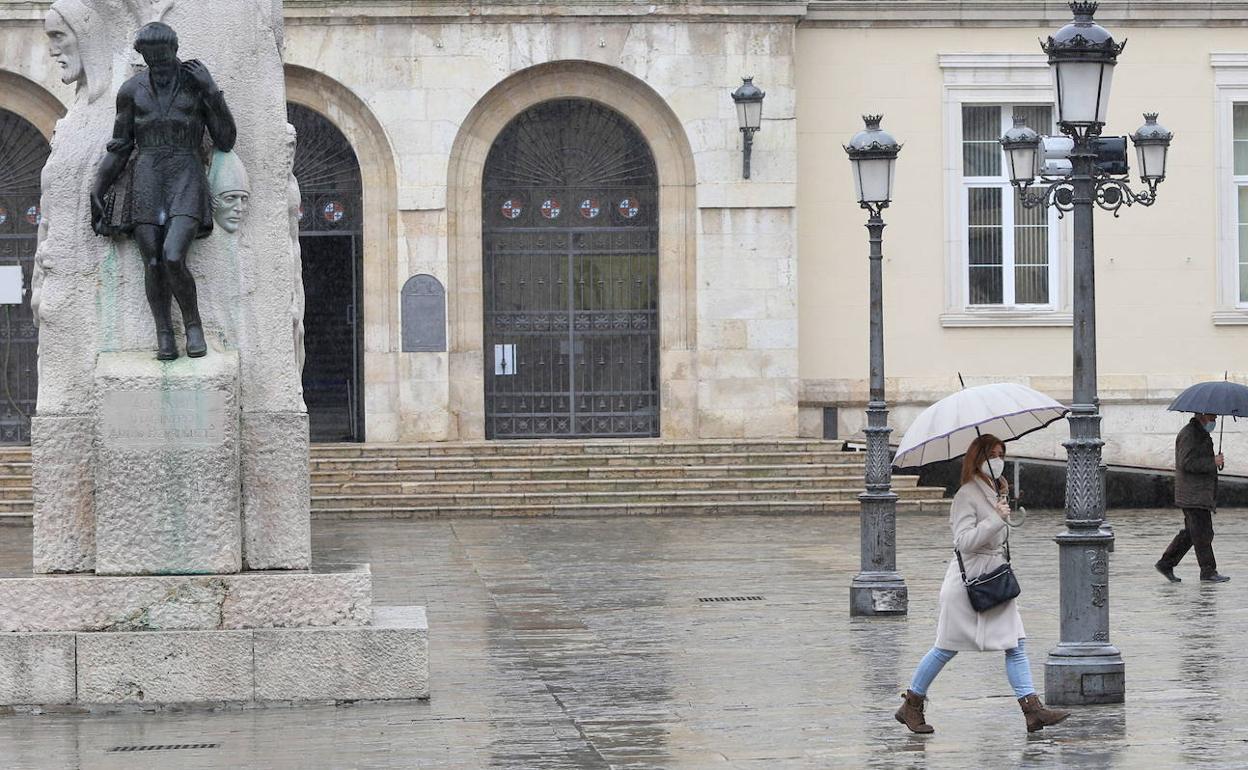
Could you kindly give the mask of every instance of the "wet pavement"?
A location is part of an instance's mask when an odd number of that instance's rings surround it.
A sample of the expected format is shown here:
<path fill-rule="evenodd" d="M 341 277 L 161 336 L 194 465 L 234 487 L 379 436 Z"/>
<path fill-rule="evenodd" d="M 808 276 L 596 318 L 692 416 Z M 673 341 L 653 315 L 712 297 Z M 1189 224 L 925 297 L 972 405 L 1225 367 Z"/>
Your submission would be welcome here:
<path fill-rule="evenodd" d="M 935 735 L 911 736 L 891 716 L 913 667 L 934 639 L 936 597 L 949 555 L 946 515 L 905 513 L 899 520 L 898 560 L 911 594 L 908 619 L 849 619 L 847 588 L 859 565 L 856 517 L 768 517 L 319 522 L 314 526 L 314 552 L 320 561 L 371 561 L 378 604 L 427 604 L 431 631 L 431 701 L 390 704 L 0 717 L 0 768 L 616 768 L 985 768 L 989 767 L 1248 768 L 1248 644 L 1248 510 L 1222 511 L 1215 518 L 1220 569 L 1235 579 L 1221 586 L 1198 583 L 1194 553 L 1176 570 L 1185 582 L 1170 585 L 1151 568 L 1182 518 L 1176 510 L 1112 512 L 1118 545 L 1111 559 L 1111 637 L 1126 661 L 1127 703 L 1078 709 L 1067 723 L 1029 736 L 1006 681 L 1001 653 L 962 653 L 936 680 L 928 713 Z M 1058 635 L 1056 512 L 1034 512 L 1011 539 L 1034 678 L 1042 688 L 1044 659 Z M 30 569 L 30 529 L 0 528 L 0 572 Z M 215 748 L 117 752 L 112 747 L 213 743 Z M 761 601 L 699 602 L 699 597 L 762 596 Z"/>

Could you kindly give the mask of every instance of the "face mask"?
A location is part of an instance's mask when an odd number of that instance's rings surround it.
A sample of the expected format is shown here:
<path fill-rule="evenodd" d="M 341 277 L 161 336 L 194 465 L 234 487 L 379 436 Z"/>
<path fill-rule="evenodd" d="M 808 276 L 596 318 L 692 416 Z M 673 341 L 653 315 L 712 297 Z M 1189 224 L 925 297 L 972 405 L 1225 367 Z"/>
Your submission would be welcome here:
<path fill-rule="evenodd" d="M 1215 431 L 1216 425 L 1216 420 L 1203 423 L 1203 426 L 1207 432 L 1211 433 Z"/>
<path fill-rule="evenodd" d="M 981 465 L 981 471 L 985 474 L 993 478 L 997 478 L 1001 476 L 1004 470 L 1005 462 L 1003 458 L 992 458 Z"/>

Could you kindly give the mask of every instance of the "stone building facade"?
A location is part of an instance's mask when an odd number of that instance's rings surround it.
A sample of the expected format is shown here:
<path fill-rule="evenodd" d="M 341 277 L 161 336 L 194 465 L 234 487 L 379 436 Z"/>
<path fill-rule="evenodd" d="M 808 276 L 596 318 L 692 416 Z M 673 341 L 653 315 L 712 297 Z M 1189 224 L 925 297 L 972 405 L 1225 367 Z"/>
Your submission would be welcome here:
<path fill-rule="evenodd" d="M 665 439 L 857 435 L 866 398 L 867 243 L 841 146 L 873 111 L 904 144 L 885 240 L 886 366 L 895 427 L 902 429 L 921 407 L 967 381 L 1020 380 L 1068 399 L 1070 387 L 1069 231 L 1066 222 L 978 222 L 1017 249 L 1028 231 L 1032 250 L 975 265 L 1000 275 L 970 292 L 967 195 L 994 182 L 962 173 L 970 119 L 1053 104 L 1037 40 L 1070 19 L 1064 4 L 1039 0 L 820 0 L 749 2 L 285 0 L 287 96 L 303 141 L 306 236 L 302 238 L 310 326 L 305 391 L 315 430 L 321 408 L 325 438 L 402 442 L 521 437 L 658 436 Z M 1162 411 L 1169 398 L 1189 383 L 1222 375 L 1248 377 L 1243 351 L 1248 323 L 1234 156 L 1239 99 L 1248 103 L 1248 6 L 1237 0 L 1187 3 L 1106 0 L 1097 20 L 1131 43 L 1120 63 L 1110 115 L 1113 133 L 1129 133 L 1150 108 L 1176 133 L 1171 172 L 1157 207 L 1098 217 L 1102 380 L 1109 462 L 1162 466 L 1179 419 Z M 40 21 L 49 3 L 0 0 L 0 108 L 47 138 L 70 95 L 45 54 Z M 742 139 L 730 93 L 748 75 L 767 92 L 748 179 L 742 179 Z M 1022 450 L 1061 458 L 1059 429 Z"/>

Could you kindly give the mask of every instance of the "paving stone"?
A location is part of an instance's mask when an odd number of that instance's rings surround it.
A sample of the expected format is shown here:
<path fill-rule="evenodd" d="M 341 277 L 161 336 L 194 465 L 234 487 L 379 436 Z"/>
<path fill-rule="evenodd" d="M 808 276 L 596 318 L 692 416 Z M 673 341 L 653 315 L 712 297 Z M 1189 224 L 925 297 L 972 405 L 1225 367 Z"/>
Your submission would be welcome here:
<path fill-rule="evenodd" d="M 116 745 L 220 742 L 219 750 L 153 753 L 144 767 L 231 768 L 235 767 L 504 768 L 820 769 L 830 768 L 1244 768 L 1244 731 L 1235 718 L 1248 687 L 1248 615 L 1245 597 L 1248 510 L 1220 510 L 1215 519 L 1219 568 L 1234 579 L 1223 585 L 1200 584 L 1191 554 L 1177 570 L 1184 582 L 1170 585 L 1151 566 L 1181 523 L 1178 510 L 1113 511 L 1109 517 L 1118 538 L 1110 563 L 1111 639 L 1126 659 L 1127 702 L 1079 709 L 1065 724 L 1028 735 L 997 653 L 961 653 L 935 681 L 928 716 L 937 731 L 928 737 L 909 734 L 891 717 L 915 664 L 934 641 L 937 596 L 950 554 L 947 502 L 941 509 L 898 519 L 898 564 L 909 588 L 910 615 L 904 619 L 849 619 L 849 585 L 860 564 L 857 515 L 765 517 L 507 519 L 313 522 L 314 558 L 371 562 L 377 604 L 427 604 L 432 633 L 430 701 L 263 709 L 0 717 L 0 765 L 15 768 L 83 767 L 134 770 L 136 755 L 106 751 Z M 1060 511 L 1035 511 L 1011 537 L 1034 681 L 1042 685 L 1044 658 L 1058 640 L 1058 555 L 1052 538 L 1062 527 Z M 31 530 L 11 528 L 0 539 L 0 571 L 29 572 Z M 698 597 L 761 594 L 763 602 L 700 603 Z"/>

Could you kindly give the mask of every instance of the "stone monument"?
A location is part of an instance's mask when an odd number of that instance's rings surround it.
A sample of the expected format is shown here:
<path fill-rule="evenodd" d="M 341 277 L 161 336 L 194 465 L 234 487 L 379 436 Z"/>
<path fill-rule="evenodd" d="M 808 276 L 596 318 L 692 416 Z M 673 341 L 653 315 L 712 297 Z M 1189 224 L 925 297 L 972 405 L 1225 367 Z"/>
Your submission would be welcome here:
<path fill-rule="evenodd" d="M 43 181 L 43 212 L 31 297 L 40 331 L 38 408 L 32 423 L 35 576 L 0 578 L 0 705 L 302 701 L 428 698 L 427 629 L 423 607 L 374 607 L 368 565 L 312 565 L 309 520 L 308 420 L 300 389 L 302 292 L 297 239 L 297 183 L 292 176 L 293 138 L 285 119 L 280 2 L 263 0 L 55 0 L 45 26 L 50 50 L 78 97 L 57 127 Z"/>

